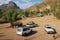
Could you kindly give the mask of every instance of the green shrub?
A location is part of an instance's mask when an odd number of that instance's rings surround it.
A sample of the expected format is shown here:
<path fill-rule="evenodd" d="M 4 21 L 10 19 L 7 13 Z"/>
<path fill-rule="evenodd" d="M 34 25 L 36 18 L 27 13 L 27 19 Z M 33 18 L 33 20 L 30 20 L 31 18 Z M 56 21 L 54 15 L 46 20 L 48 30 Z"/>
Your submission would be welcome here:
<path fill-rule="evenodd" d="M 42 13 L 44 15 L 48 15 L 50 11 L 49 9 L 45 9 Z"/>
<path fill-rule="evenodd" d="M 29 17 L 29 12 L 25 11 L 24 15 L 27 17 Z"/>
<path fill-rule="evenodd" d="M 3 14 L 0 10 L 0 18 L 1 18 Z"/>
<path fill-rule="evenodd" d="M 7 20 L 6 16 L 3 16 L 0 21 L 0 23 L 8 22 L 7 21 Z"/>
<path fill-rule="evenodd" d="M 60 12 L 58 11 L 59 12 L 55 11 L 54 10 L 53 15 L 58 19 L 60 19 Z"/>

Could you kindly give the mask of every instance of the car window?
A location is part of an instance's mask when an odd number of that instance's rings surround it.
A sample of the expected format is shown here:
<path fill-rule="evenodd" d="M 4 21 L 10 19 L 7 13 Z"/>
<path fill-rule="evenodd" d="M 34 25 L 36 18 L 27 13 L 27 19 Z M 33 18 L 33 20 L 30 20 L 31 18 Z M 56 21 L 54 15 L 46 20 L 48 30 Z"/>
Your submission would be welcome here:
<path fill-rule="evenodd" d="M 23 31 L 20 29 L 18 29 L 18 31 Z"/>
<path fill-rule="evenodd" d="M 28 25 L 33 25 L 35 23 L 28 23 Z"/>
<path fill-rule="evenodd" d="M 29 30 L 29 28 L 25 28 L 25 29 L 22 30 L 24 31 Z"/>
<path fill-rule="evenodd" d="M 52 28 L 50 27 L 45 27 L 48 28 Z"/>

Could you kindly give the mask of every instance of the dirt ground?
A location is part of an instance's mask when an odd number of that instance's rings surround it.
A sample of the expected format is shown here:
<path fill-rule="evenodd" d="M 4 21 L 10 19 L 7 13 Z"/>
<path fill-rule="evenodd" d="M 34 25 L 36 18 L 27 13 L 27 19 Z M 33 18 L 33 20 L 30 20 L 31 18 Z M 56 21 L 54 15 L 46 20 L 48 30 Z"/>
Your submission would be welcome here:
<path fill-rule="evenodd" d="M 0 40 L 54 40 L 53 36 L 53 34 L 47 34 L 45 30 L 44 32 L 44 25 L 49 24 L 55 29 L 57 33 L 55 34 L 54 35 L 56 36 L 55 40 L 60 40 L 60 20 L 56 19 L 55 17 L 51 15 L 51 16 L 38 17 L 32 18 L 27 18 L 22 20 L 18 20 L 19 23 L 20 21 L 24 23 L 22 24 L 25 24 L 29 22 L 29 21 L 33 21 L 40 26 L 32 28 L 31 28 L 33 31 L 30 35 L 26 36 L 21 36 L 16 34 L 16 28 L 7 28 L 11 25 L 9 23 L 1 24 L 0 25 Z"/>

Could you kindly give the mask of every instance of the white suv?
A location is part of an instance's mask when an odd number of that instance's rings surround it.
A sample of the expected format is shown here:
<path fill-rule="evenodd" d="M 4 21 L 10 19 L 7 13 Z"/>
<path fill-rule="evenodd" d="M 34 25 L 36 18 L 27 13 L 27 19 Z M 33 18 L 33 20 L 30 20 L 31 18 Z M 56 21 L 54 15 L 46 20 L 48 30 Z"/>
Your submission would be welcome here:
<path fill-rule="evenodd" d="M 45 27 L 45 31 L 49 34 L 50 33 L 55 33 L 55 31 L 48 23 Z"/>
<path fill-rule="evenodd" d="M 17 28 L 16 34 L 17 33 L 19 35 L 24 35 L 29 34 L 32 30 L 29 28 L 25 26 L 26 27 L 21 27 Z"/>
<path fill-rule="evenodd" d="M 30 28 L 38 26 L 38 25 L 33 22 L 34 21 L 31 21 L 25 25 Z"/>

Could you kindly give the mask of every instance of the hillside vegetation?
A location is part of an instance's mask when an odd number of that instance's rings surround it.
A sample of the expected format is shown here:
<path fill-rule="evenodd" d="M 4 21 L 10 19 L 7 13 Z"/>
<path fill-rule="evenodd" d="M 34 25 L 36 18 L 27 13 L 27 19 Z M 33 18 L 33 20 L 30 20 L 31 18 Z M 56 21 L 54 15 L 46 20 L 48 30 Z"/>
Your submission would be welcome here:
<path fill-rule="evenodd" d="M 12 20 L 12 22 L 22 18 L 23 17 L 34 17 L 32 16 L 36 17 L 34 16 L 40 16 L 41 17 L 46 15 L 50 15 L 52 12 L 53 14 L 56 18 L 60 19 L 60 0 L 43 0 L 42 2 L 34 5 L 29 8 L 28 8 L 24 10 L 20 9 L 15 3 L 11 1 L 7 4 L 4 4 L 0 6 L 0 23 L 9 22 L 11 22 Z"/>
<path fill-rule="evenodd" d="M 60 19 L 60 0 L 43 0 L 42 2 L 34 5 L 27 9 L 25 10 L 27 11 L 32 12 L 36 11 L 34 12 L 39 13 L 46 15 L 45 14 L 53 13 L 54 15 L 55 17 L 56 15 L 56 18 Z"/>
<path fill-rule="evenodd" d="M 23 11 L 13 2 L 11 0 L 8 4 L 4 4 L 0 6 L 0 23 L 7 22 L 14 21 L 18 19 L 19 12 Z"/>

